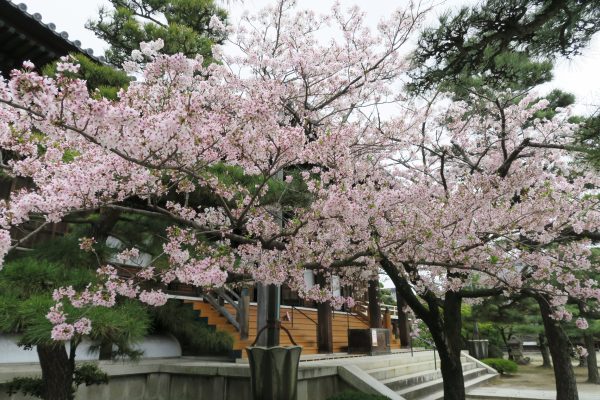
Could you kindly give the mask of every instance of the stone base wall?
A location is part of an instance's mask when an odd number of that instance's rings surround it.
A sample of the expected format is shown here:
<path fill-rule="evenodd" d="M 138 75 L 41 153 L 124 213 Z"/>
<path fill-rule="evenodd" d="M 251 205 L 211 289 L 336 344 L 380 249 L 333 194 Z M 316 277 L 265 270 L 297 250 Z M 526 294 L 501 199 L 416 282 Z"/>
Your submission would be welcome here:
<path fill-rule="evenodd" d="M 111 376 L 107 385 L 80 386 L 76 395 L 77 400 L 247 400 L 251 400 L 250 373 L 248 365 L 242 364 L 191 361 L 183 359 L 178 361 L 173 359 L 151 363 L 147 361 L 139 364 L 111 363 L 100 363 L 101 368 Z M 323 400 L 353 387 L 340 377 L 337 366 L 301 366 L 299 371 L 298 392 L 298 400 Z M 19 395 L 9 397 L 0 386 L 0 400 L 29 400 L 33 398 Z M 30 370 L 25 369 L 17 376 L 34 376 L 39 374 L 37 366 L 31 365 Z M 4 373 L 0 369 L 0 383 L 9 381 L 15 373 Z"/>

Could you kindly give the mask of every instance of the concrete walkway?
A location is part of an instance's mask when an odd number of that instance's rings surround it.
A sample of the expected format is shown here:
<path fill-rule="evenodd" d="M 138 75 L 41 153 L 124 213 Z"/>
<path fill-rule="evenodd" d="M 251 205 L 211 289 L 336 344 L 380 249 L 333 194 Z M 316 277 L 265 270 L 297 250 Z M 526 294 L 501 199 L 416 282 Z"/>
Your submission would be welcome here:
<path fill-rule="evenodd" d="M 472 400 L 504 400 L 508 399 L 521 400 L 556 400 L 556 392 L 548 390 L 515 389 L 491 387 L 481 387 L 468 392 L 467 399 Z M 585 393 L 579 393 L 579 400 L 600 400 L 600 389 L 597 394 Z"/>

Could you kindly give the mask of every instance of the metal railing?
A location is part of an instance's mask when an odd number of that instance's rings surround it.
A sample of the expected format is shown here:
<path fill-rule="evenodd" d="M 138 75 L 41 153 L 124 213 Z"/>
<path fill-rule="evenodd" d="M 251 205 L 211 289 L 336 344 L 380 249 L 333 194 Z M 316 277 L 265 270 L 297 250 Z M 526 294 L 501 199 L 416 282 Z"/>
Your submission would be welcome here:
<path fill-rule="evenodd" d="M 203 298 L 225 318 L 235 329 L 241 333 L 242 337 L 246 337 L 248 332 L 248 323 L 247 296 L 242 295 L 242 296 L 227 287 L 221 287 L 209 293 L 204 293 Z M 230 312 L 225 305 L 228 305 L 232 307 L 235 315 Z"/>
<path fill-rule="evenodd" d="M 292 313 L 291 317 L 291 321 L 292 329 L 294 326 L 294 319 L 295 321 L 294 314 L 294 310 L 298 311 L 298 312 L 304 316 L 314 324 L 318 326 L 318 323 L 312 318 L 307 314 L 300 309 L 295 306 L 291 306 Z"/>
<path fill-rule="evenodd" d="M 423 338 L 419 337 L 418 340 L 423 342 L 429 346 L 430 346 L 433 351 L 434 365 L 434 369 L 437 370 L 437 361 L 436 354 L 437 348 L 435 344 L 435 343 Z M 410 342 L 411 356 L 414 356 L 413 339 L 412 335 L 411 337 L 410 335 Z"/>

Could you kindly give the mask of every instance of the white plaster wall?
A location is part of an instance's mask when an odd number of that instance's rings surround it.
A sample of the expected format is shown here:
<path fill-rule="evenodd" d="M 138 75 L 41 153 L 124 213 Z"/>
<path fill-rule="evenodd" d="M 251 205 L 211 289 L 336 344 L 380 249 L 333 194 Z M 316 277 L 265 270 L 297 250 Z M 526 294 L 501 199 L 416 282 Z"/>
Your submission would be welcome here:
<path fill-rule="evenodd" d="M 38 362 L 37 352 L 34 348 L 30 350 L 26 350 L 21 347 L 17 346 L 19 339 L 19 335 L 0 335 L 0 363 L 21 363 Z M 98 352 L 90 353 L 89 348 L 92 343 L 89 341 L 84 341 L 77 347 L 76 359 L 81 360 L 98 360 Z M 70 346 L 67 343 L 67 352 Z"/>
<path fill-rule="evenodd" d="M 171 335 L 149 335 L 141 342 L 137 344 L 133 347 L 144 352 L 143 358 L 176 357 L 181 357 L 181 347 L 178 341 Z M 38 359 L 36 349 L 26 350 L 17 346 L 19 339 L 19 335 L 0 335 L 0 364 L 9 363 L 37 363 Z M 81 361 L 98 360 L 98 352 L 89 352 L 91 341 L 84 340 L 77 348 L 76 359 Z"/>
<path fill-rule="evenodd" d="M 181 347 L 176 338 L 171 335 L 151 335 L 146 337 L 145 337 L 143 341 L 133 346 L 135 349 L 144 351 L 143 359 L 144 358 L 173 357 L 180 357 L 182 354 Z"/>

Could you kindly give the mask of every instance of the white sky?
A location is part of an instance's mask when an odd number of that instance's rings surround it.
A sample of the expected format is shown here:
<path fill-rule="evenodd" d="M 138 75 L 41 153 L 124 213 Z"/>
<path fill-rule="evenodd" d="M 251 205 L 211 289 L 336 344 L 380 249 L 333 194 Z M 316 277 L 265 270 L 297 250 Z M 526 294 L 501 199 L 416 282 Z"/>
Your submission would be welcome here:
<path fill-rule="evenodd" d="M 575 94 L 577 99 L 577 113 L 593 112 L 600 104 L 600 35 L 596 35 L 588 48 L 584 50 L 583 54 L 571 60 L 559 60 L 554 71 L 554 80 L 540 88 L 541 93 L 546 92 L 554 88 L 559 88 Z M 96 55 L 100 55 L 106 47 L 105 43 L 95 37 L 93 33 L 85 29 L 84 25 L 87 20 L 96 16 L 99 6 L 103 4 L 109 4 L 107 0 L 20 0 L 27 5 L 29 13 L 41 13 L 44 23 L 55 22 L 58 31 L 67 31 L 71 40 L 81 40 L 83 48 L 93 48 Z M 355 4 L 367 11 L 367 21 L 374 26 L 380 18 L 399 6 L 407 4 L 409 0 L 339 0 L 343 6 L 350 6 Z M 227 7 L 230 13 L 230 20 L 235 24 L 244 10 L 257 10 L 273 2 L 275 0 L 229 0 Z M 477 0 L 446 0 L 444 3 L 435 7 L 428 20 L 433 23 L 439 15 L 449 8 L 455 9 L 462 5 L 474 4 Z M 298 4 L 303 8 L 310 8 L 323 13 L 327 13 L 335 0 L 298 0 Z"/>

